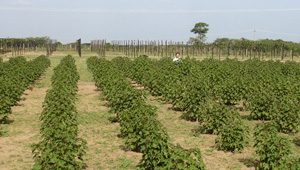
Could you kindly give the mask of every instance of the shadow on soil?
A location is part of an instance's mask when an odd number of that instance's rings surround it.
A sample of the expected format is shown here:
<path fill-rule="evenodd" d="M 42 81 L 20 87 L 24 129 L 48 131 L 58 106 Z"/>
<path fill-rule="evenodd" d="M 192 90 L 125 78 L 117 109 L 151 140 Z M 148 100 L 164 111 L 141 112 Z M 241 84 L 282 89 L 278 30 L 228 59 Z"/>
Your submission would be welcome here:
<path fill-rule="evenodd" d="M 247 159 L 240 159 L 238 160 L 246 166 L 249 167 L 255 167 L 256 166 L 258 162 L 256 160 L 249 158 L 245 158 Z"/>
<path fill-rule="evenodd" d="M 296 146 L 300 147 L 300 138 L 296 138 L 292 141 L 294 142 Z"/>

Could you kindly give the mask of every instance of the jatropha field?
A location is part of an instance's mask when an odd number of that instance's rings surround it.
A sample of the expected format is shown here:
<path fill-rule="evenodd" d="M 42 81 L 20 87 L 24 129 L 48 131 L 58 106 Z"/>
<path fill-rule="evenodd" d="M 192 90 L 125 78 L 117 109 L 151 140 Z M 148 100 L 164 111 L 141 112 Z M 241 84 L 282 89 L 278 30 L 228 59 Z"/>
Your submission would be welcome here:
<path fill-rule="evenodd" d="M 0 61 L 0 114 L 1 118 L 0 157 L 0 169 L 40 169 L 47 170 L 64 169 L 68 170 L 79 169 L 204 169 L 212 170 L 227 169 L 270 169 L 295 170 L 300 169 L 300 66 L 299 62 L 250 59 L 241 61 L 234 59 L 217 60 L 213 59 L 198 60 L 191 58 L 184 58 L 175 63 L 170 57 L 153 58 L 144 55 L 137 57 L 118 57 L 114 56 L 96 57 L 94 53 L 84 54 L 80 58 L 72 51 L 70 56 L 65 52 L 54 52 L 52 56 L 38 56 L 34 53 L 19 57 L 2 57 Z"/>

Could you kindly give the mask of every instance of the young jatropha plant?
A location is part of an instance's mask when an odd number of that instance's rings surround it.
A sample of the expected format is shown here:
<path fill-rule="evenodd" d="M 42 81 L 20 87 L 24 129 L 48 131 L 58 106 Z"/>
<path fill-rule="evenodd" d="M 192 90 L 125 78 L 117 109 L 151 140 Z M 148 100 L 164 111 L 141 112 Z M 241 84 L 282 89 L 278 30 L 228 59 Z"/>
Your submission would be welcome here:
<path fill-rule="evenodd" d="M 258 160 L 259 162 L 257 166 L 258 169 L 266 170 L 279 169 L 291 169 L 287 166 L 291 166 L 287 163 L 289 163 L 289 159 L 291 154 L 291 143 L 287 138 L 281 137 L 278 133 L 276 128 L 273 124 L 269 123 L 267 123 L 262 125 L 258 125 L 255 130 L 254 137 L 255 135 L 255 142 L 254 146 L 259 159 Z"/>
<path fill-rule="evenodd" d="M 196 133 L 219 134 L 215 141 L 217 148 L 221 150 L 233 152 L 241 151 L 248 143 L 248 127 L 245 125 L 237 111 L 229 108 L 223 104 L 212 101 L 208 101 L 203 109 L 202 114 L 200 121 L 200 126 Z"/>
<path fill-rule="evenodd" d="M 153 125 L 158 123 L 154 121 L 156 109 L 150 106 L 144 104 L 138 103 L 133 103 L 133 108 L 131 109 L 124 110 L 120 116 L 121 135 L 125 140 L 125 146 L 129 149 L 135 151 L 143 151 L 142 145 L 143 147 L 145 144 L 145 138 L 146 138 L 148 134 L 144 134 L 144 129 L 147 123 L 151 122 L 152 124 L 153 122 L 152 127 L 157 127 L 160 125 Z M 165 138 L 168 139 L 168 137 L 165 133 Z"/>
<path fill-rule="evenodd" d="M 280 132 L 289 133 L 296 133 L 299 131 L 300 127 L 300 114 L 299 103 L 295 97 L 290 95 L 289 96 L 285 96 L 279 99 L 274 105 L 272 109 L 273 118 L 272 120 L 277 128 Z"/>
<path fill-rule="evenodd" d="M 184 92 L 182 95 L 182 98 L 178 99 L 176 104 L 180 104 L 184 111 L 184 112 L 181 117 L 186 120 L 194 121 L 198 121 L 200 122 L 204 119 L 202 118 L 206 115 L 204 113 L 207 106 L 207 102 L 211 101 L 210 100 L 209 98 L 210 98 L 208 89 L 207 82 L 203 81 L 199 82 L 195 80 L 197 79 L 191 78 L 186 78 L 189 80 L 184 80 L 185 87 Z"/>
<path fill-rule="evenodd" d="M 176 169 L 180 170 L 187 169 L 205 169 L 205 167 L 199 150 L 185 150 L 179 146 L 175 146 L 170 143 L 169 138 L 164 128 L 156 118 L 156 109 L 146 104 L 142 94 L 131 86 L 124 75 L 128 75 L 131 73 L 123 73 L 117 68 L 122 66 L 121 70 L 129 70 L 120 63 L 115 63 L 102 59 L 97 59 L 96 56 L 88 59 L 87 63 L 89 69 L 93 74 L 97 87 L 103 91 L 113 111 L 117 112 L 117 116 L 121 127 L 121 135 L 125 140 L 125 146 L 130 150 L 142 152 L 143 157 L 140 163 L 140 168 L 145 169 Z M 136 77 L 142 81 L 143 74 Z M 114 62 L 120 61 L 124 62 L 125 60 L 118 59 L 120 60 L 114 60 Z M 147 65 L 146 62 L 141 65 Z"/>
<path fill-rule="evenodd" d="M 38 144 L 33 145 L 33 151 L 35 163 L 33 169 L 39 170 L 52 169 L 64 169 L 75 170 L 84 169 L 85 165 L 83 161 L 83 156 L 85 155 L 86 145 L 86 141 L 78 137 L 78 123 L 75 103 L 77 90 L 77 82 L 79 79 L 79 75 L 77 71 L 74 58 L 70 56 L 65 56 L 61 61 L 59 65 L 54 69 L 54 73 L 52 77 L 52 88 L 47 92 L 43 106 L 43 111 L 40 118 L 42 122 L 40 131 L 42 138 Z"/>
<path fill-rule="evenodd" d="M 241 151 L 248 143 L 249 137 L 248 138 L 249 131 L 247 127 L 241 119 L 233 119 L 233 120 L 226 122 L 226 123 L 221 129 L 218 136 L 215 141 L 218 149 L 226 151 L 235 152 Z"/>
<path fill-rule="evenodd" d="M 50 64 L 50 60 L 45 56 L 40 56 L 31 61 L 27 62 L 24 57 L 19 57 L 13 58 L 8 61 L 1 64 L 0 73 L 0 121 L 5 122 L 8 116 L 11 112 L 11 107 L 15 105 L 19 100 L 22 94 L 30 84 L 37 80 Z"/>
<path fill-rule="evenodd" d="M 206 107 L 204 109 L 202 118 L 200 122 L 200 126 L 198 130 L 200 133 L 215 134 L 219 134 L 223 127 L 229 123 L 235 121 L 241 121 L 241 118 L 238 112 L 225 106 L 224 104 L 213 101 L 210 101 L 206 103 Z"/>
<path fill-rule="evenodd" d="M 251 111 L 250 115 L 252 119 L 257 120 L 270 120 L 272 117 L 271 109 L 274 104 L 274 99 L 275 99 L 271 91 L 269 91 L 266 89 L 260 89 L 253 93 L 249 98 L 247 104 L 247 109 Z"/>

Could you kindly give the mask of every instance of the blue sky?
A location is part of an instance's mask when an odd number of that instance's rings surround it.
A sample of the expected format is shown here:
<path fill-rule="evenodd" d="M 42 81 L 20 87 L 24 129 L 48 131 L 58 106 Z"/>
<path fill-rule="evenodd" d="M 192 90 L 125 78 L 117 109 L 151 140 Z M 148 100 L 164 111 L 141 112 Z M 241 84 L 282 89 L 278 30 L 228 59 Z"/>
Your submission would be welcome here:
<path fill-rule="evenodd" d="M 18 37 L 41 36 L 48 36 L 63 42 L 71 42 L 78 38 L 82 38 L 85 43 L 95 39 L 120 40 L 134 39 L 149 40 L 162 40 L 185 41 L 194 35 L 189 32 L 196 22 L 205 22 L 210 25 L 210 29 L 207 35 L 209 42 L 219 37 L 259 39 L 263 38 L 282 39 L 292 41 L 300 42 L 300 0 L 0 0 L 0 14 L 1 18 L 0 37 Z"/>

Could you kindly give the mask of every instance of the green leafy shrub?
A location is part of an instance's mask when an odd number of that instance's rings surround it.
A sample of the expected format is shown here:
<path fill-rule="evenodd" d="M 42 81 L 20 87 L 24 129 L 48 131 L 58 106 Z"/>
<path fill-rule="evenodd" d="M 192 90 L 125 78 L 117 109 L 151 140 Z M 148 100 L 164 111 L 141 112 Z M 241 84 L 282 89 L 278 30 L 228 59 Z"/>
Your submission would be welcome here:
<path fill-rule="evenodd" d="M 20 57 L 12 58 L 7 62 L 3 63 L 0 69 L 0 119 L 4 122 L 7 117 L 11 112 L 11 107 L 15 105 L 19 101 L 22 94 L 30 84 L 37 80 L 50 64 L 50 60 L 44 56 L 40 56 L 30 61 L 27 62 L 24 57 Z"/>
<path fill-rule="evenodd" d="M 204 163 L 202 159 L 200 150 L 198 149 L 190 149 L 188 150 L 184 149 L 180 146 L 175 146 L 170 144 L 168 145 L 161 145 L 160 147 L 156 147 L 156 149 L 147 149 L 147 151 L 151 151 L 143 155 L 142 161 L 141 161 L 140 165 L 142 168 L 149 169 L 172 169 L 183 170 L 187 169 L 196 170 L 202 170 L 206 169 Z M 150 142 L 150 144 L 146 146 L 153 147 Z"/>
<path fill-rule="evenodd" d="M 241 101 L 245 95 L 246 91 L 246 86 L 241 76 L 231 76 L 233 77 L 228 77 L 226 81 L 224 81 L 220 84 L 219 84 L 215 87 L 216 91 L 216 97 L 220 99 L 220 101 L 226 105 L 233 105 L 237 104 L 237 102 Z"/>
<path fill-rule="evenodd" d="M 250 115 L 252 119 L 257 120 L 270 120 L 272 116 L 271 114 L 271 110 L 274 103 L 274 97 L 272 94 L 272 92 L 265 90 L 267 89 L 262 89 L 262 91 L 258 91 L 254 93 L 248 101 L 247 110 L 248 108 L 251 112 Z"/>
<path fill-rule="evenodd" d="M 278 168 L 279 169 L 286 169 L 295 170 L 299 170 L 300 168 L 300 157 L 298 156 L 299 157 L 295 156 L 291 156 L 287 158 L 286 163 L 286 164 Z"/>
<path fill-rule="evenodd" d="M 256 127 L 254 135 L 255 137 L 255 141 L 254 148 L 255 146 L 255 151 L 259 158 L 259 163 L 257 168 L 260 169 L 267 170 L 271 169 L 275 169 L 279 167 L 287 167 L 286 162 L 291 153 L 291 144 L 289 140 L 283 137 L 279 136 L 279 135 L 275 126 L 269 123 L 261 125 L 260 125 Z"/>
<path fill-rule="evenodd" d="M 238 112 L 232 109 L 227 108 L 225 105 L 211 101 L 212 102 L 207 103 L 207 105 L 206 109 L 204 113 L 203 121 L 200 122 L 200 126 L 198 130 L 200 133 L 217 134 L 221 131 L 226 124 L 235 120 L 240 120 L 240 116 Z"/>
<path fill-rule="evenodd" d="M 141 105 L 137 103 L 134 103 L 135 106 L 130 109 L 126 110 L 121 113 L 120 118 L 121 134 L 124 138 L 125 140 L 125 144 L 128 149 L 138 151 L 142 151 L 142 146 L 145 145 L 145 137 L 147 136 L 147 132 L 145 129 L 146 126 L 149 126 L 155 128 L 162 125 L 157 124 L 159 123 L 153 120 L 155 120 L 154 114 L 155 116 L 155 109 L 149 106 L 145 105 Z M 167 140 L 169 138 L 168 137 L 165 132 L 164 133 Z M 162 129 L 160 128 L 156 129 L 157 132 Z M 151 125 L 147 124 L 150 122 L 154 124 Z"/>
<path fill-rule="evenodd" d="M 171 158 L 169 162 L 166 166 L 166 169 L 180 169 L 182 170 L 187 169 L 202 170 L 206 169 L 204 163 L 202 159 L 201 153 L 199 149 L 190 149 L 188 150 L 183 148 L 179 146 L 173 146 Z"/>
<path fill-rule="evenodd" d="M 42 122 L 40 131 L 42 138 L 38 144 L 33 145 L 33 151 L 35 163 L 33 169 L 39 170 L 40 169 L 82 169 L 86 166 L 83 161 L 83 156 L 85 155 L 86 145 L 86 141 L 77 137 L 78 133 L 78 124 L 76 108 L 77 81 L 80 79 L 76 67 L 74 58 L 68 56 L 63 58 L 58 66 L 54 69 L 54 73 L 52 77 L 52 88 L 47 92 L 43 106 L 43 111 L 40 118 Z"/>
<path fill-rule="evenodd" d="M 300 110 L 298 101 L 292 96 L 284 96 L 274 104 L 272 111 L 272 112 L 274 115 L 272 120 L 280 132 L 289 133 L 295 133 L 299 131 L 300 125 Z"/>
<path fill-rule="evenodd" d="M 249 138 L 248 137 L 248 129 L 244 123 L 240 120 L 236 119 L 237 120 L 227 122 L 227 124 L 223 126 L 219 133 L 219 134 L 215 141 L 218 149 L 226 151 L 236 152 L 237 151 L 241 151 L 248 143 Z"/>
<path fill-rule="evenodd" d="M 141 93 L 137 92 L 139 90 L 134 90 L 124 76 L 125 75 L 130 75 L 130 73 L 123 73 L 119 70 L 128 71 L 128 67 L 122 66 L 122 64 L 117 62 L 130 62 L 128 60 L 116 59 L 109 61 L 93 57 L 88 59 L 87 63 L 89 69 L 93 74 L 97 87 L 103 91 L 114 112 L 118 111 L 120 125 L 121 127 L 121 135 L 125 140 L 125 145 L 128 149 L 141 152 L 143 154 L 143 158 L 140 163 L 140 167 L 144 169 L 203 169 L 205 168 L 199 151 L 188 151 L 181 148 L 173 146 L 169 141 L 169 137 L 160 122 L 156 120 L 156 109 L 146 104 Z M 139 63 L 135 63 L 133 67 L 136 72 L 140 69 L 141 73 L 134 76 L 139 81 L 144 81 L 144 77 L 148 75 L 144 71 L 153 66 L 150 64 L 148 59 L 144 57 L 139 58 Z M 141 69 L 145 67 L 145 70 Z M 118 66 L 120 70 L 117 69 Z"/>
<path fill-rule="evenodd" d="M 206 107 L 208 101 L 210 100 L 209 95 L 208 87 L 205 81 L 199 82 L 193 79 L 189 78 L 190 79 L 185 81 L 183 87 L 184 91 L 181 96 L 182 96 L 182 98 L 177 99 L 179 104 L 180 104 L 184 111 L 181 117 L 182 118 L 186 120 L 195 121 L 202 121 Z"/>

